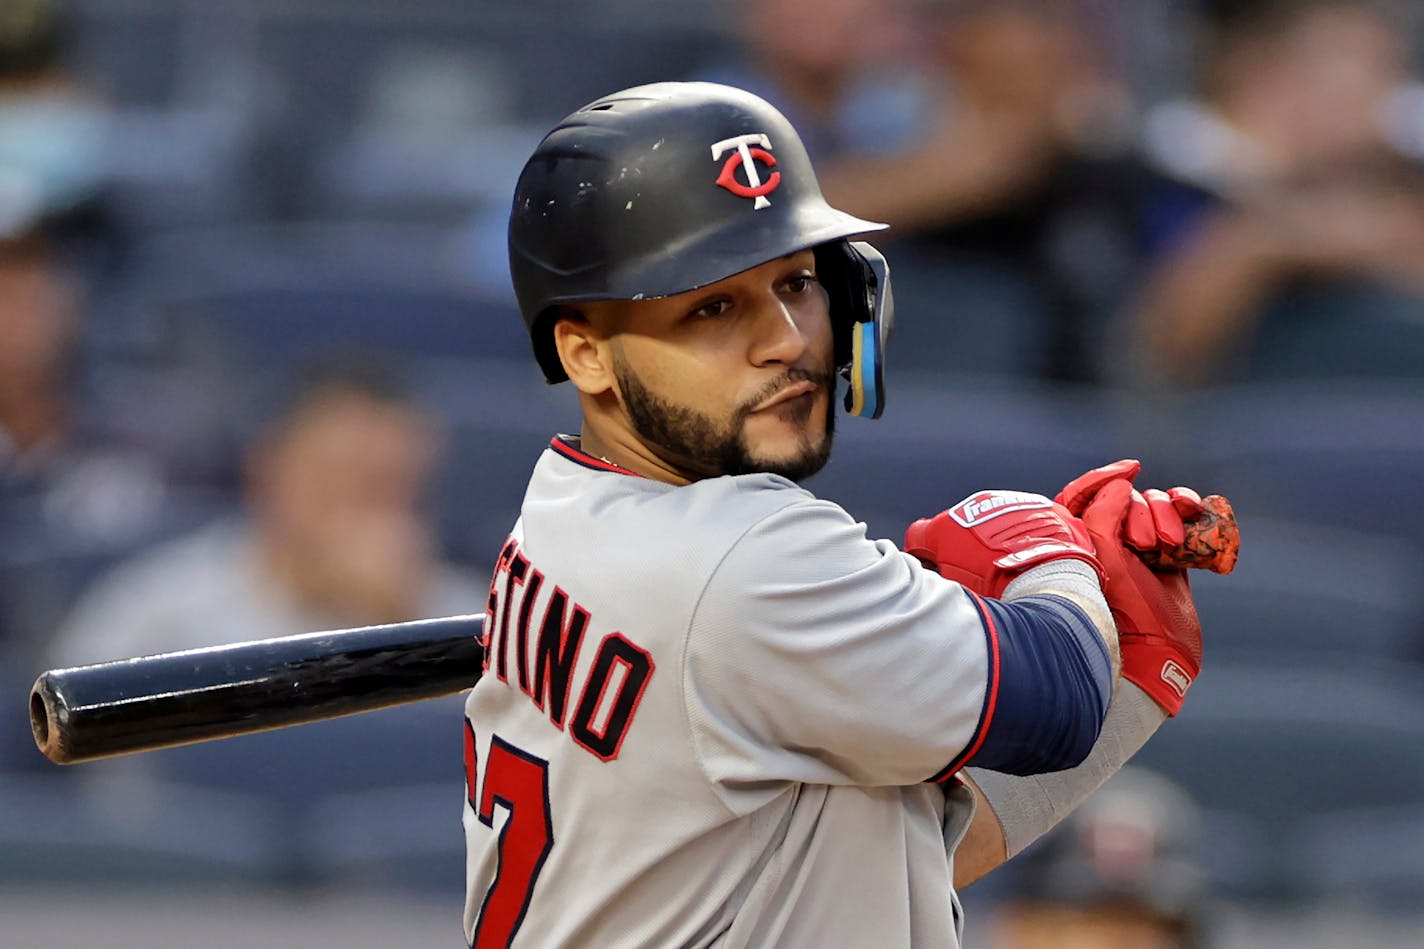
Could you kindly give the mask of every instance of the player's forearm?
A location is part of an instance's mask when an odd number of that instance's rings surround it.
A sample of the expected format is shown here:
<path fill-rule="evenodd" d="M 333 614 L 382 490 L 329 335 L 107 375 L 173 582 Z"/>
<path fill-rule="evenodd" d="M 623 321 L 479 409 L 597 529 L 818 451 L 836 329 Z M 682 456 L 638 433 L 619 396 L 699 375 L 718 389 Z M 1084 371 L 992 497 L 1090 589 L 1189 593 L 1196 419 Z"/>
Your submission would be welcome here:
<path fill-rule="evenodd" d="M 1087 758 L 1075 768 L 1047 774 L 1018 776 L 969 767 L 968 775 L 976 785 L 1002 831 L 1006 858 L 1011 858 L 1068 815 L 1124 765 L 1142 746 L 1166 719 L 1166 713 L 1144 692 L 1131 682 L 1122 679 L 1118 684 L 1110 710 L 1098 740 Z"/>

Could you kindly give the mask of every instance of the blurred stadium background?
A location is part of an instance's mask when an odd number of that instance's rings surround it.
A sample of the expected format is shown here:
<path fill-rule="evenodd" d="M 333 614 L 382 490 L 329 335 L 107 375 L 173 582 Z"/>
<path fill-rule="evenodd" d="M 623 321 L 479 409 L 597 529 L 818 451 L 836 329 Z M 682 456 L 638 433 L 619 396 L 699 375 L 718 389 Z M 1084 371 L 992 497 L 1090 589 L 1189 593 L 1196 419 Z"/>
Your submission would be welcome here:
<path fill-rule="evenodd" d="M 457 946 L 463 896 L 458 700 L 72 769 L 50 766 L 31 746 L 24 711 L 29 687 L 81 593 L 111 568 L 243 508 L 242 451 L 273 392 L 315 357 L 374 351 L 400 371 L 445 445 L 422 503 L 443 559 L 478 588 L 517 507 L 528 469 L 551 434 L 577 424 L 572 398 L 540 381 L 506 283 L 501 226 L 518 167 L 548 125 L 601 93 L 646 81 L 717 74 L 745 57 L 749 36 L 738 0 L 70 0 L 0 0 L 0 247 L 31 248 L 77 292 L 78 323 L 64 358 L 67 463 L 47 472 L 0 419 L 0 792 L 0 946 Z M 1189 483 L 1234 498 L 1246 544 L 1236 575 L 1194 577 L 1208 640 L 1206 669 L 1183 715 L 1163 729 L 1138 759 L 1182 786 L 1204 809 L 1200 846 L 1214 946 L 1415 946 L 1424 944 L 1424 664 L 1424 360 L 1424 306 L 1411 297 L 1391 317 L 1342 336 L 1325 323 L 1270 349 L 1280 359 L 1194 385 L 1162 385 L 1120 372 L 1113 319 L 1131 293 L 1101 297 L 1078 364 L 1046 370 L 1028 355 L 1050 343 L 1038 287 L 978 259 L 912 240 L 895 256 L 905 348 L 891 350 L 888 414 L 876 424 L 844 423 L 835 461 L 810 487 L 845 504 L 880 537 L 980 486 L 999 485 L 1049 492 L 1086 468 L 1123 456 L 1143 458 L 1146 484 Z M 1188 94 L 1204 2 L 1060 0 L 1091 33 L 1105 69 L 1131 100 L 1111 139 L 1128 153 L 1145 152 L 1153 113 Z M 1417 82 L 1404 77 L 1392 114 L 1405 164 L 1424 153 L 1424 109 Z M 971 933 L 1014 885 L 1008 874 L 967 892 Z M 888 3 L 900 13 L 976 6 L 967 0 Z M 1133 268 L 1103 285 L 1134 286 L 1151 262 L 1133 258 Z M 1408 32 L 1413 76 L 1424 42 Z"/>

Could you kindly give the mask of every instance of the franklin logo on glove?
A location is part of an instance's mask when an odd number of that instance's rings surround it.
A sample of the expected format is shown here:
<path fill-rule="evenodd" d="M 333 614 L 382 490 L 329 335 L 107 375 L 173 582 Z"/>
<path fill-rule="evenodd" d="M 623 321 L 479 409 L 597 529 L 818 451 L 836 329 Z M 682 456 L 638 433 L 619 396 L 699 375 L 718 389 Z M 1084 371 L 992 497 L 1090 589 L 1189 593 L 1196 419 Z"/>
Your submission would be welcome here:
<path fill-rule="evenodd" d="M 1161 678 L 1183 698 L 1193 681 L 1193 676 L 1184 669 L 1176 662 L 1169 659 L 1162 665 Z"/>
<path fill-rule="evenodd" d="M 989 519 L 1013 511 L 1049 507 L 1053 504 L 1047 497 L 1033 493 L 999 490 L 983 490 L 973 494 L 949 509 L 949 513 L 957 523 L 968 529 Z"/>

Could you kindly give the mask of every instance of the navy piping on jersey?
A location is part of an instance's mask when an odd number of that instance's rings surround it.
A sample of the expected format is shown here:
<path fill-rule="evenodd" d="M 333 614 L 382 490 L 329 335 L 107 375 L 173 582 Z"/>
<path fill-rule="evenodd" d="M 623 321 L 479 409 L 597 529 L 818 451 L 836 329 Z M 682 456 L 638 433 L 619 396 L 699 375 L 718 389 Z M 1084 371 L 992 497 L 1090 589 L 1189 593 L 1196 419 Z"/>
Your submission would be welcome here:
<path fill-rule="evenodd" d="M 984 705 L 972 740 L 961 754 L 930 780 L 941 783 L 955 778 L 957 773 L 980 749 L 986 737 L 997 706 L 1001 666 L 998 631 L 981 598 L 965 589 L 979 614 L 985 635 L 989 667 Z"/>
<path fill-rule="evenodd" d="M 634 477 L 643 477 L 637 473 L 586 453 L 580 448 L 573 445 L 571 436 L 557 435 L 551 439 L 550 447 L 565 458 L 590 469 L 626 475 Z"/>

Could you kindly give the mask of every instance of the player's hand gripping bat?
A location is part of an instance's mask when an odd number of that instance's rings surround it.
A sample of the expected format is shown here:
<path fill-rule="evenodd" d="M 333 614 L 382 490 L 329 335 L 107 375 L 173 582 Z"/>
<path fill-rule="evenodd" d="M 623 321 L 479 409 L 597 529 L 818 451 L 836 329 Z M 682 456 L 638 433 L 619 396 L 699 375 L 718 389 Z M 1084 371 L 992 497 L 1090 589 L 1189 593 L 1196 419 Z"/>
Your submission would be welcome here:
<path fill-rule="evenodd" d="M 311 633 L 48 671 L 38 677 L 30 697 L 30 720 L 38 748 L 53 762 L 66 764 L 296 725 L 460 692 L 471 688 L 482 673 L 481 636 L 483 613 L 387 625 Z M 1202 516 L 1188 523 L 1184 544 L 1168 552 L 1141 555 L 1159 569 L 1193 568 L 1228 574 L 1234 567 L 1240 542 L 1235 516 L 1225 497 L 1209 496 Z"/>

